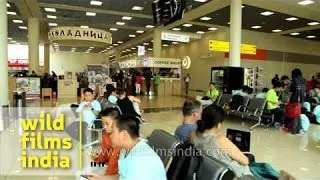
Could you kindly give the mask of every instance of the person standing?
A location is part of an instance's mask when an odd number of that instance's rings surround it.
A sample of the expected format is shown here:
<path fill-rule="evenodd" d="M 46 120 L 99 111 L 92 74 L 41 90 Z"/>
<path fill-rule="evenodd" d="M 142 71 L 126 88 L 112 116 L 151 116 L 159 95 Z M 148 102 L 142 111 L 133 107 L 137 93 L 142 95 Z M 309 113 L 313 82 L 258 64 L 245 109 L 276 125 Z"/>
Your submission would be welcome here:
<path fill-rule="evenodd" d="M 141 92 L 142 77 L 140 72 L 138 72 L 136 76 L 136 80 L 135 85 L 136 89 L 136 93 L 138 96 Z"/>
<path fill-rule="evenodd" d="M 131 92 L 136 96 L 137 95 L 136 92 L 136 85 L 135 87 L 136 81 L 136 72 L 132 72 L 131 79 Z"/>
<path fill-rule="evenodd" d="M 189 86 L 189 85 L 191 78 L 189 72 L 186 77 L 184 79 L 185 86 L 186 96 L 188 96 Z"/>
<path fill-rule="evenodd" d="M 154 92 L 155 96 L 158 96 L 159 92 L 158 94 L 158 87 L 161 81 L 161 78 L 159 73 L 157 73 L 154 78 Z"/>
<path fill-rule="evenodd" d="M 147 96 L 150 96 L 151 82 L 152 74 L 150 70 L 149 69 L 144 73 L 144 77 L 146 82 L 146 86 Z"/>
<path fill-rule="evenodd" d="M 52 92 L 55 92 L 56 93 L 56 97 L 58 97 L 58 77 L 54 71 L 52 71 L 52 76 L 51 74 L 52 80 Z"/>
<path fill-rule="evenodd" d="M 298 102 L 302 104 L 305 102 L 306 83 L 306 80 L 303 78 L 302 73 L 300 69 L 297 68 L 292 71 L 292 82 L 290 88 L 290 92 L 292 92 L 291 98 L 290 99 L 290 103 L 296 103 Z"/>
<path fill-rule="evenodd" d="M 271 81 L 271 82 L 273 86 L 273 87 L 280 81 L 279 76 L 277 73 L 275 76 Z"/>

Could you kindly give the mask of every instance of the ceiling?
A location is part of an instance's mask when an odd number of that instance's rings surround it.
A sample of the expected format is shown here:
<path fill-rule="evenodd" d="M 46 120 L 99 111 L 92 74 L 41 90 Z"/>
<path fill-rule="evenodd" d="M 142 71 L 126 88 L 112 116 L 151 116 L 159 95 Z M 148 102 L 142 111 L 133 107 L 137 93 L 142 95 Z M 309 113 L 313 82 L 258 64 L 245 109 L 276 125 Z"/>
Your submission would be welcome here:
<path fill-rule="evenodd" d="M 8 15 L 8 31 L 9 43 L 27 43 L 28 30 L 19 28 L 19 26 L 27 26 L 27 20 L 31 17 L 39 18 L 41 22 L 42 42 L 46 41 L 46 36 L 48 28 L 48 23 L 55 23 L 59 26 L 86 26 L 110 31 L 110 28 L 116 28 L 118 31 L 112 31 L 113 37 L 113 48 L 118 47 L 122 51 L 124 56 L 137 52 L 134 49 L 138 43 L 134 44 L 135 40 L 145 36 L 154 30 L 145 26 L 153 24 L 152 11 L 151 5 L 153 0 L 96 0 L 102 2 L 102 6 L 91 5 L 89 0 L 34 0 L 30 1 L 8 0 L 10 7 L 8 7 L 8 12 L 16 12 L 17 15 Z M 320 22 L 320 0 L 314 0 L 314 3 L 306 6 L 302 6 L 296 3 L 302 0 L 243 0 L 244 5 L 243 12 L 243 21 L 242 25 L 243 29 L 276 34 L 315 41 L 320 41 L 320 25 L 309 26 L 308 23 L 313 22 Z M 209 0 L 205 2 L 199 2 L 192 0 L 187 0 L 187 11 L 183 20 L 175 22 L 173 26 L 163 27 L 166 29 L 179 28 L 181 32 L 197 33 L 203 33 L 208 32 L 210 27 L 228 27 L 230 19 L 230 4 L 218 6 L 220 4 L 225 4 L 227 0 Z M 106 47 L 104 48 L 94 48 L 89 52 L 108 52 L 112 47 Z M 73 47 L 59 45 L 59 51 L 71 51 Z M 90 47 L 77 47 L 76 52 L 86 52 Z M 270 11 L 275 13 L 269 16 L 264 16 L 259 13 Z M 146 49 L 152 48 L 152 44 L 149 39 L 143 42 L 149 42 Z M 95 12 L 96 16 L 87 16 L 85 12 Z M 45 8 L 55 8 L 55 12 L 47 12 Z M 292 21 L 287 21 L 286 18 L 295 17 L 299 19 Z M 130 20 L 122 20 L 123 16 L 128 16 L 133 18 Z M 136 5 L 143 9 L 138 11 L 132 9 Z M 191 27 L 183 27 L 186 22 L 194 25 Z M 210 17 L 211 19 L 206 21 L 199 19 L 203 17 Z M 118 22 L 126 22 L 123 26 L 115 24 Z M 14 23 L 13 20 L 22 20 L 22 23 Z M 258 29 L 253 29 L 252 26 L 262 26 Z M 276 29 L 281 29 L 281 32 L 271 32 Z M 56 16 L 55 20 L 46 16 L 48 16 Z M 127 44 L 131 45 L 124 47 L 122 43 Z M 171 44 L 171 42 L 163 42 L 163 44 Z M 137 37 L 129 37 L 129 35 L 134 35 Z M 289 33 L 295 33 L 294 36 Z"/>

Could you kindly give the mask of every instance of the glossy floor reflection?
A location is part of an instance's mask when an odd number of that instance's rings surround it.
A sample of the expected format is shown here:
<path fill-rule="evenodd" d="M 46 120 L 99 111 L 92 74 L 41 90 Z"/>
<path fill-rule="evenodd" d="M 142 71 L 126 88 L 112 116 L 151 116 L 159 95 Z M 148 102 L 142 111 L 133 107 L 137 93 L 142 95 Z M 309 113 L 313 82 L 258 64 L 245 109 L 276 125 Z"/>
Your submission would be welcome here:
<path fill-rule="evenodd" d="M 320 176 L 320 126 L 312 125 L 308 133 L 303 135 L 297 135 L 285 134 L 277 130 L 258 127 L 252 131 L 251 140 L 251 151 L 256 157 L 256 162 L 266 162 L 271 164 L 274 168 L 279 170 L 284 169 L 299 180 L 317 180 Z M 181 110 L 171 110 L 167 111 L 167 109 L 180 109 L 185 99 L 181 97 L 164 97 L 152 99 L 153 98 L 142 97 L 142 107 L 144 110 L 157 108 L 159 112 L 144 113 L 144 118 L 150 123 L 142 125 L 141 132 L 141 137 L 145 138 L 149 136 L 154 129 L 163 129 L 171 133 L 173 133 L 175 129 L 182 121 L 182 114 Z M 64 179 L 74 179 L 74 177 L 66 176 L 54 170 L 50 170 L 46 172 L 40 170 L 37 174 L 47 176 L 43 177 L 19 176 L 20 169 L 20 165 L 17 160 L 2 156 L 1 161 L 5 160 L 7 168 L 9 172 L 6 178 L 0 176 L 0 179 L 55 179 L 59 180 Z M 15 151 L 20 154 L 22 150 L 9 146 L 7 146 L 13 142 L 18 142 L 17 136 L 9 135 L 5 136 L 1 133 L 1 154 L 13 153 L 9 151 Z M 227 128 L 237 129 L 241 130 L 248 131 L 253 122 L 247 121 L 244 123 L 239 119 L 228 118 L 224 125 L 224 131 L 221 133 L 226 133 Z M 27 104 L 34 107 L 38 106 L 53 107 L 78 101 L 73 99 L 66 99 L 58 102 L 44 101 L 35 101 Z"/>

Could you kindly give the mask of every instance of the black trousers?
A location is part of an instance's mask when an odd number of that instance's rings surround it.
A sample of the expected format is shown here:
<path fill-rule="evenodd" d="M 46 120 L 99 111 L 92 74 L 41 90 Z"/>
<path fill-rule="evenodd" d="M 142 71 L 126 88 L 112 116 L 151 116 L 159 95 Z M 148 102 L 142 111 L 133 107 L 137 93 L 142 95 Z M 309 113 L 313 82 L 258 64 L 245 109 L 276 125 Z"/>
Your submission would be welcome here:
<path fill-rule="evenodd" d="M 274 115 L 274 118 L 275 122 L 278 122 L 282 125 L 286 124 L 285 123 L 285 112 L 284 110 L 280 108 L 275 108 L 277 109 L 273 109 L 269 111 Z"/>

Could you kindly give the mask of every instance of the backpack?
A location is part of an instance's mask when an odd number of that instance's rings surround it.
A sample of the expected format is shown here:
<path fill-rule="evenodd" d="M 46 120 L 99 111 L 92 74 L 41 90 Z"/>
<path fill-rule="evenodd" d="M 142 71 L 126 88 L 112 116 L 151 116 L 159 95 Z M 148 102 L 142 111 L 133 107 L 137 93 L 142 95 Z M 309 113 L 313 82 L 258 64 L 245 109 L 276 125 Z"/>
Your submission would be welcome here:
<path fill-rule="evenodd" d="M 173 153 L 173 158 L 169 168 L 167 172 L 167 179 L 170 180 L 193 180 L 195 174 L 199 168 L 200 163 L 201 159 L 201 151 L 195 148 L 191 143 L 187 142 L 180 144 L 176 147 L 176 148 Z"/>
<path fill-rule="evenodd" d="M 234 95 L 232 98 L 232 100 L 229 104 L 231 110 L 236 110 L 242 105 L 243 105 L 244 98 L 240 95 Z"/>

